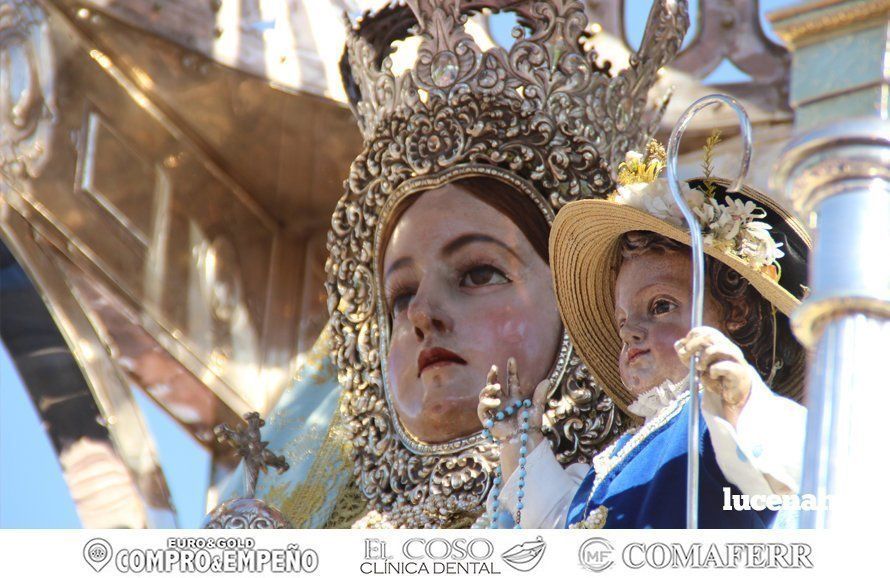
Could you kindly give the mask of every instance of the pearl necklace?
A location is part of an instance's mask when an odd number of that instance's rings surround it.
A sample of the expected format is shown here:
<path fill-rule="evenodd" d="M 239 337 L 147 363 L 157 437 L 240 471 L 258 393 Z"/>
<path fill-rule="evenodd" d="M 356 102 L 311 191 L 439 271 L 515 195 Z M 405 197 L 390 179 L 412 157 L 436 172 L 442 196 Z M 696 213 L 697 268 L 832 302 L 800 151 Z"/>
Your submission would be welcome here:
<path fill-rule="evenodd" d="M 618 438 L 603 451 L 593 458 L 592 465 L 595 472 L 594 482 L 589 492 L 584 512 L 585 519 L 590 515 L 588 511 L 594 494 L 612 471 L 637 447 L 646 440 L 657 430 L 675 417 L 683 408 L 689 397 L 688 389 L 669 401 L 656 413 L 648 419 L 641 427 L 628 430 L 624 435 L 631 436 L 616 453 L 614 449 L 624 436 Z"/>

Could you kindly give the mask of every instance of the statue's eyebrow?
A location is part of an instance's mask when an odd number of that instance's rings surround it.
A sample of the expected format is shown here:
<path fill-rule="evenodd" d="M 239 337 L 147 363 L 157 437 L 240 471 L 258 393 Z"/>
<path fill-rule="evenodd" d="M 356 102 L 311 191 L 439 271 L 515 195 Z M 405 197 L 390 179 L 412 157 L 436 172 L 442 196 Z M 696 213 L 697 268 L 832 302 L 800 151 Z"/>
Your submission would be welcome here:
<path fill-rule="evenodd" d="M 515 250 L 501 240 L 482 233 L 467 233 L 452 240 L 441 249 L 441 255 L 446 258 L 451 256 L 462 248 L 470 244 L 479 242 L 495 244 L 508 252 L 521 261 L 522 259 Z M 386 270 L 384 278 L 388 278 L 394 271 L 406 267 L 413 263 L 413 258 L 409 256 L 405 256 L 394 261 Z"/>
<path fill-rule="evenodd" d="M 405 267 L 411 264 L 413 260 L 410 256 L 406 256 L 398 259 L 391 264 L 387 269 L 385 273 L 385 277 L 389 277 L 395 270 Z"/>
<path fill-rule="evenodd" d="M 452 255 L 460 249 L 467 245 L 478 242 L 483 242 L 497 245 L 504 249 L 521 261 L 521 257 L 517 254 L 515 250 L 499 239 L 490 236 L 486 234 L 478 233 L 469 233 L 460 236 L 452 240 L 442 248 L 441 253 L 444 257 L 448 257 Z"/>

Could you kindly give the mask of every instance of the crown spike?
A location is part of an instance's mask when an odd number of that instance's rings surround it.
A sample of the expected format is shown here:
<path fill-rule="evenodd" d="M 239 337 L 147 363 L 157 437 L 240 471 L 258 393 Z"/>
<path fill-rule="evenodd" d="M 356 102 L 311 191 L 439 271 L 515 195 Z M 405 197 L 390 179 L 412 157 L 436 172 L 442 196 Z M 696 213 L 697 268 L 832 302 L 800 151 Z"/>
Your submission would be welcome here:
<path fill-rule="evenodd" d="M 463 29 L 468 17 L 460 11 L 460 0 L 408 0 L 408 4 L 414 13 L 418 23 L 415 31 L 422 39 L 411 75 L 416 87 L 429 93 L 440 93 L 444 97 L 457 84 L 469 78 L 477 72 L 482 52 L 472 37 Z"/>

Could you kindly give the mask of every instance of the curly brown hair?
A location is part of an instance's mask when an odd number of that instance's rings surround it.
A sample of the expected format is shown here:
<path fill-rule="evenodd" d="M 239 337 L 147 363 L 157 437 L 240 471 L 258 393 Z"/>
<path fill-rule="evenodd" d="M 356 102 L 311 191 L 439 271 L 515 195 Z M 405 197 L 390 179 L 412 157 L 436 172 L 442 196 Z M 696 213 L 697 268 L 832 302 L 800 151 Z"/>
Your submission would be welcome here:
<path fill-rule="evenodd" d="M 743 352 L 747 361 L 756 369 L 766 383 L 779 393 L 784 393 L 782 385 L 787 383 L 786 370 L 792 369 L 805 355 L 804 350 L 793 336 L 787 319 L 750 284 L 748 280 L 731 267 L 705 254 L 706 286 L 714 299 L 721 306 L 723 324 L 730 339 L 738 345 Z M 623 235 L 620 244 L 620 255 L 618 267 L 626 260 L 650 252 L 664 253 L 675 252 L 691 255 L 690 248 L 686 245 L 653 232 L 645 231 L 632 231 Z"/>

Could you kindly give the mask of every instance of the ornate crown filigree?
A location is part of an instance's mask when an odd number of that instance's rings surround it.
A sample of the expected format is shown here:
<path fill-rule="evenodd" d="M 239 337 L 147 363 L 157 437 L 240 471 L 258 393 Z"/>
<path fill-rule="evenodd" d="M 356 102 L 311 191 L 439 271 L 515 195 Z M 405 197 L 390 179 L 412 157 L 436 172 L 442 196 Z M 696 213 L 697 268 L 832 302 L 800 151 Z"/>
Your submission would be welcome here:
<path fill-rule="evenodd" d="M 533 197 L 550 219 L 565 203 L 580 198 L 604 196 L 614 188 L 611 171 L 628 151 L 645 143 L 653 126 L 647 118 L 647 94 L 661 68 L 677 53 L 689 22 L 686 1 L 656 0 L 641 47 L 630 59 L 630 67 L 615 74 L 589 48 L 588 21 L 579 0 L 479 0 L 409 0 L 361 18 L 349 33 L 342 69 L 347 90 L 365 140 L 364 149 L 352 164 L 345 192 L 334 213 L 328 244 L 330 255 L 326 268 L 334 357 L 344 391 L 342 409 L 351 431 L 358 483 L 378 518 L 375 525 L 431 527 L 464 523 L 479 513 L 490 485 L 494 448 L 475 436 L 429 453 L 408 440 L 388 405 L 383 365 L 388 331 L 374 266 L 379 255 L 378 234 L 394 205 L 409 194 L 462 177 L 484 174 L 505 180 Z M 548 434 L 562 463 L 587 460 L 623 426 L 621 417 L 565 340 L 548 406 Z M 516 11 L 525 30 L 511 47 L 482 50 L 464 28 L 469 13 L 486 8 Z M 409 35 L 410 26 L 420 41 L 414 66 L 401 75 L 394 74 L 389 56 L 392 43 Z"/>
<path fill-rule="evenodd" d="M 612 75 L 609 62 L 598 63 L 583 5 L 576 0 L 497 0 L 462 2 L 458 0 L 406 0 L 416 20 L 412 32 L 421 39 L 414 66 L 400 76 L 392 71 L 391 41 L 408 35 L 406 11 L 393 6 L 381 12 L 390 28 L 383 35 L 370 14 L 351 27 L 343 68 L 350 100 L 366 142 L 391 140 L 401 146 L 408 170 L 422 175 L 468 158 L 527 170 L 534 180 L 574 196 L 581 194 L 605 194 L 613 187 L 609 167 L 616 167 L 627 151 L 641 147 L 653 131 L 662 110 L 648 111 L 647 96 L 660 71 L 677 53 L 688 25 L 687 3 L 680 0 L 658 0 L 651 11 L 641 46 L 626 69 Z M 463 27 L 470 13 L 484 8 L 516 11 L 522 26 L 513 31 L 517 41 L 509 50 L 499 47 L 483 50 Z M 404 141 L 393 134 L 395 129 L 405 130 Z M 459 122 L 464 129 L 448 133 Z"/>

